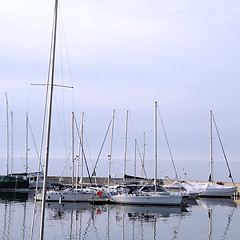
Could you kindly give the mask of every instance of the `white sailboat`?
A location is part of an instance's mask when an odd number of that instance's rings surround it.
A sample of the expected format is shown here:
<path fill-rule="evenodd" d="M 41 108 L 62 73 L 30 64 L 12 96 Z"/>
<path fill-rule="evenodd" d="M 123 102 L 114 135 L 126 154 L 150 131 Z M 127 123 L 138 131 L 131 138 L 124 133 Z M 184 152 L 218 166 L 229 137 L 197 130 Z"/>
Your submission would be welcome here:
<path fill-rule="evenodd" d="M 233 196 L 237 189 L 237 187 L 235 186 L 226 186 L 213 183 L 213 166 L 212 147 L 212 120 L 213 118 L 212 111 L 210 111 L 210 171 L 209 182 L 206 183 L 192 182 L 183 183 L 183 185 L 186 189 L 191 191 L 195 191 L 199 192 L 199 197 L 229 197 Z"/>
<path fill-rule="evenodd" d="M 72 187 L 70 188 L 65 189 L 61 190 L 50 190 L 46 191 L 46 201 L 51 202 L 60 202 L 58 203 L 67 202 L 85 202 L 90 201 L 90 200 L 94 194 L 96 195 L 94 190 L 90 188 L 83 189 L 82 186 L 80 190 L 77 186 L 74 186 L 74 170 L 72 173 Z M 72 139 L 74 139 L 74 124 L 75 120 L 74 113 L 72 113 Z M 42 200 L 42 193 L 37 193 L 36 196 L 36 200 Z M 74 152 L 74 142 L 72 142 L 72 152 Z M 80 139 L 80 145 L 82 145 L 81 138 Z M 73 159 L 72 163 L 74 166 L 74 161 Z M 74 168 L 72 165 L 72 169 L 74 169 Z M 78 176 L 76 176 L 77 180 Z"/>
<path fill-rule="evenodd" d="M 185 188 L 190 191 L 195 191 L 199 192 L 198 197 L 229 197 L 233 196 L 237 188 L 238 187 L 232 186 L 234 187 L 216 184 L 212 182 L 203 183 L 201 182 L 185 182 L 187 183 L 182 183 Z"/>
<path fill-rule="evenodd" d="M 137 189 L 134 191 L 121 191 L 117 193 L 119 194 L 112 195 L 111 194 L 110 199 L 112 202 L 125 204 L 158 205 L 162 205 L 177 206 L 181 205 L 182 201 L 182 197 L 181 194 L 175 193 L 170 192 L 164 189 L 163 188 L 160 192 L 159 190 L 159 186 L 157 186 L 157 102 L 155 102 L 155 173 L 154 184 L 153 188 L 150 188 L 150 186 L 143 186 L 139 189 Z"/>
<path fill-rule="evenodd" d="M 118 193 L 110 196 L 110 200 L 115 203 L 128 204 L 152 205 L 156 205 L 175 206 L 180 206 L 182 201 L 182 197 L 181 194 L 171 192 L 159 186 L 157 186 L 157 190 L 155 192 L 155 185 L 147 185 L 136 187 L 135 185 L 135 190 L 132 191 L 131 186 L 132 185 L 127 185 L 126 187 L 122 187 L 121 191 L 118 191 Z"/>

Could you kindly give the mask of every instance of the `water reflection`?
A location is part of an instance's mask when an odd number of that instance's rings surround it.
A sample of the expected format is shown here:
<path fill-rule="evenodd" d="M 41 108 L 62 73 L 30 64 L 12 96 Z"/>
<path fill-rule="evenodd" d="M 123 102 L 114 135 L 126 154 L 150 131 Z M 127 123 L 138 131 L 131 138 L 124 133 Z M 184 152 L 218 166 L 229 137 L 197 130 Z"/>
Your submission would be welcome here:
<path fill-rule="evenodd" d="M 228 240 L 236 239 L 238 232 L 238 225 L 240 209 L 234 200 L 230 199 L 216 199 L 202 198 L 196 201 L 189 201 L 187 208 L 174 207 L 152 206 L 126 205 L 111 204 L 101 205 L 91 205 L 88 203 L 67 203 L 61 204 L 54 202 L 47 202 L 46 217 L 45 239 L 105 239 L 109 240 L 114 239 L 130 239 L 134 240 L 139 239 L 191 239 L 200 240 L 204 239 L 215 240 Z M 33 199 L 28 197 L 24 194 L 0 194 L 0 210 L 2 214 L 0 221 L 0 233 L 3 239 L 30 239 L 33 204 Z M 39 239 L 39 234 L 40 212 L 41 203 L 37 204 L 36 220 L 33 239 Z"/>
<path fill-rule="evenodd" d="M 209 222 L 208 229 L 208 240 L 212 240 L 213 238 L 213 232 L 214 234 L 217 228 L 217 231 L 219 231 L 219 227 L 215 227 L 220 225 L 219 224 L 220 222 L 222 226 L 221 229 L 223 232 L 219 238 L 217 239 L 228 239 L 227 237 L 230 230 L 230 226 L 232 222 L 233 215 L 237 207 L 237 206 L 236 202 L 232 199 L 228 198 L 227 199 L 211 198 L 202 198 L 198 200 L 198 202 L 199 206 L 204 207 L 202 208 L 207 209 Z M 231 211 L 229 211 L 223 215 L 223 213 L 222 209 L 224 209 L 224 208 Z M 221 210 L 221 217 L 217 217 L 219 216 L 219 210 Z"/>
<path fill-rule="evenodd" d="M 0 192 L 0 201 L 26 201 L 28 199 L 29 193 L 27 192 Z"/>
<path fill-rule="evenodd" d="M 143 220 L 147 222 L 154 222 L 156 217 L 157 218 L 161 217 L 163 218 L 167 218 L 174 215 L 180 215 L 184 212 L 188 212 L 189 211 L 185 208 L 177 207 L 157 206 L 150 206 L 128 205 L 119 205 L 115 204 L 117 205 L 111 205 L 110 207 L 111 211 L 116 213 L 116 219 L 118 219 L 118 217 L 119 213 L 123 212 L 127 214 L 128 218 L 132 221 L 139 220 Z"/>
<path fill-rule="evenodd" d="M 27 205 L 28 193 L 14 192 L 0 192 L 0 207 L 1 211 L 3 214 L 1 220 L 3 227 L 0 226 L 0 229 L 2 229 L 2 239 L 13 239 L 17 238 L 17 234 L 14 238 L 13 236 L 13 232 L 16 232 L 15 227 L 19 227 L 20 229 L 19 235 L 23 239 L 27 238 L 26 235 L 26 230 L 27 226 L 26 222 L 27 214 Z"/>
<path fill-rule="evenodd" d="M 198 204 L 202 207 L 207 208 L 224 207 L 236 207 L 237 205 L 235 201 L 233 199 L 229 198 L 201 198 L 197 200 Z"/>
<path fill-rule="evenodd" d="M 47 206 L 49 210 L 49 220 L 54 221 L 59 221 L 63 222 L 66 218 L 69 225 L 68 234 L 69 232 L 69 238 L 78 239 L 84 239 L 88 236 L 93 236 L 96 238 L 102 239 L 104 234 L 104 239 L 117 239 L 129 239 L 146 239 L 145 232 L 147 226 L 147 232 L 151 228 L 152 233 L 151 238 L 158 239 L 158 234 L 157 227 L 159 219 L 167 219 L 173 217 L 177 217 L 179 220 L 174 227 L 173 232 L 172 230 L 173 239 L 177 239 L 179 224 L 181 220 L 181 216 L 188 214 L 187 208 L 175 207 L 152 206 L 126 205 L 109 204 L 107 205 L 91 205 L 87 203 L 66 203 L 62 204 L 49 202 Z"/>

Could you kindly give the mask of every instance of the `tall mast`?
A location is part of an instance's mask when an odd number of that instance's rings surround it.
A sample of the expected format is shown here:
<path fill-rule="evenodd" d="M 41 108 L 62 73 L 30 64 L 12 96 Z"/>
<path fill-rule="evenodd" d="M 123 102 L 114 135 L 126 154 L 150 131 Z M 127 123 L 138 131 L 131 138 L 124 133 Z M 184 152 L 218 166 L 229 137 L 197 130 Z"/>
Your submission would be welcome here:
<path fill-rule="evenodd" d="M 210 170 L 209 181 L 212 182 L 213 180 L 213 171 L 212 173 L 213 167 L 213 152 L 212 137 L 212 110 L 210 110 Z"/>
<path fill-rule="evenodd" d="M 48 168 L 49 154 L 50 138 L 51 124 L 52 106 L 53 92 L 54 74 L 55 58 L 56 40 L 57 20 L 57 18 L 58 0 L 55 0 L 54 17 L 52 37 L 52 48 L 50 63 L 51 61 L 50 78 L 50 89 L 49 96 L 48 117 L 47 128 L 46 151 L 45 162 L 44 175 L 44 179 L 42 195 L 42 203 L 41 216 L 40 235 L 38 239 L 43 240 L 44 230 L 45 207 L 46 199 L 46 194 L 47 178 Z"/>
<path fill-rule="evenodd" d="M 144 171 L 145 157 L 145 146 L 146 148 L 145 139 L 145 133 L 144 131 L 143 138 L 143 154 L 142 167 L 142 177 L 144 177 Z"/>
<path fill-rule="evenodd" d="M 72 112 L 72 188 L 74 188 L 74 112 Z"/>
<path fill-rule="evenodd" d="M 11 176 L 13 172 L 13 131 L 14 133 L 13 128 L 14 130 L 13 121 L 13 113 L 11 110 L 11 116 L 10 114 L 11 118 Z"/>
<path fill-rule="evenodd" d="M 9 122 L 8 107 L 8 100 L 7 93 L 5 93 L 6 99 L 6 127 L 7 131 L 6 142 L 7 140 L 6 145 L 7 149 L 6 149 L 7 151 L 6 160 L 6 164 L 7 176 L 9 173 Z"/>
<path fill-rule="evenodd" d="M 137 141 L 135 138 L 135 153 L 134 166 L 134 177 L 136 180 L 136 166 L 137 152 Z"/>
<path fill-rule="evenodd" d="M 154 139 L 155 145 L 154 143 L 155 149 L 155 175 L 154 179 L 155 191 L 156 193 L 157 187 L 157 102 L 155 102 L 155 109 L 154 114 L 155 112 L 154 128 L 154 134 L 155 132 L 154 136 L 155 135 Z"/>
<path fill-rule="evenodd" d="M 83 187 L 83 163 L 84 163 L 83 159 L 84 161 L 83 156 L 83 123 L 84 113 L 82 113 L 81 116 L 81 124 L 80 133 L 79 148 L 79 161 L 80 159 L 80 152 L 81 154 L 81 190 Z"/>
<path fill-rule="evenodd" d="M 126 166 L 127 152 L 127 138 L 128 124 L 128 109 L 126 112 L 126 120 L 125 135 L 125 144 L 124 159 L 124 172 L 123 177 L 125 181 L 126 170 Z"/>
<path fill-rule="evenodd" d="M 110 148 L 109 158 L 109 162 L 108 177 L 108 186 L 110 185 L 111 173 L 111 168 L 112 152 L 113 136 L 114 125 L 115 111 L 116 110 L 113 110 L 112 121 L 111 137 Z"/>
<path fill-rule="evenodd" d="M 28 173 L 28 114 L 26 111 L 26 160 L 25 164 L 26 176 Z"/>

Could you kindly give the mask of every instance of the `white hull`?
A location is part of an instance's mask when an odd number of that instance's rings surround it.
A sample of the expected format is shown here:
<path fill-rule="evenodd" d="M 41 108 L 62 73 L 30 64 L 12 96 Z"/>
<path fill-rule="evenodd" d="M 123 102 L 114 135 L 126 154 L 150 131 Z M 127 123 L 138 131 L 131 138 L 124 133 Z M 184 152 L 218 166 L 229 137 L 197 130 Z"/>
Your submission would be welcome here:
<path fill-rule="evenodd" d="M 164 188 L 168 189 L 169 191 L 181 193 L 181 194 L 183 198 L 192 199 L 196 199 L 199 193 L 200 192 L 194 191 L 190 191 L 186 189 L 183 185 L 177 182 L 175 182 L 164 186 Z"/>
<path fill-rule="evenodd" d="M 117 195 L 111 196 L 110 199 L 112 202 L 124 204 L 129 204 L 156 205 L 164 205 L 177 206 L 181 205 L 182 201 L 182 197 L 178 195 L 172 195 L 162 194 L 164 195 L 158 194 L 119 194 Z"/>
<path fill-rule="evenodd" d="M 75 190 L 70 190 L 52 191 L 47 191 L 46 194 L 46 201 L 59 202 L 88 202 L 90 198 L 91 200 L 92 194 L 92 192 L 87 192 L 82 190 L 74 189 Z M 36 196 L 36 200 L 42 201 L 42 193 L 38 193 Z"/>
<path fill-rule="evenodd" d="M 187 183 L 183 184 L 186 189 L 199 192 L 199 197 L 229 197 L 233 196 L 237 189 L 237 187 L 232 187 L 226 186 L 210 183 Z"/>
<path fill-rule="evenodd" d="M 225 189 L 220 191 L 218 190 L 212 190 L 214 189 L 204 191 L 199 194 L 198 196 L 201 197 L 229 197 L 233 196 L 236 190 L 236 188 L 233 188 L 229 189 Z"/>

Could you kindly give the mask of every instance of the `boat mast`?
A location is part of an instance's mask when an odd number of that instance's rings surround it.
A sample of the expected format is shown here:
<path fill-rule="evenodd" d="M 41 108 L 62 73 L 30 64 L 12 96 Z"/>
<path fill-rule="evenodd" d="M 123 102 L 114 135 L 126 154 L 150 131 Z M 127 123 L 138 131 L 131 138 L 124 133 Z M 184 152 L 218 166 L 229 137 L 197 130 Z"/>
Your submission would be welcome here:
<path fill-rule="evenodd" d="M 126 120 L 125 135 L 125 144 L 124 159 L 124 172 L 123 177 L 125 181 L 126 171 L 126 165 L 127 151 L 127 136 L 128 122 L 128 109 L 126 112 Z"/>
<path fill-rule="evenodd" d="M 142 177 L 144 177 L 144 169 L 145 155 L 145 146 L 146 148 L 145 139 L 145 133 L 144 131 L 143 138 L 143 155 L 142 168 Z"/>
<path fill-rule="evenodd" d="M 53 29 L 52 36 L 52 49 L 50 61 L 51 62 L 50 77 L 50 88 L 49 97 L 48 116 L 47 129 L 46 152 L 45 159 L 44 178 L 42 196 L 41 220 L 40 230 L 40 234 L 39 239 L 43 240 L 44 228 L 45 209 L 46 197 L 47 178 L 48 168 L 49 155 L 50 137 L 51 123 L 52 107 L 53 91 L 54 73 L 55 59 L 56 39 L 57 22 L 57 18 L 58 0 L 55 0 L 54 15 Z"/>
<path fill-rule="evenodd" d="M 209 181 L 212 182 L 213 178 L 213 171 L 212 173 L 213 167 L 213 152 L 212 137 L 212 110 L 210 110 L 210 170 Z"/>
<path fill-rule="evenodd" d="M 81 190 L 83 187 L 83 162 L 84 164 L 83 159 L 84 161 L 83 156 L 83 123 L 84 113 L 82 113 L 81 116 L 81 124 L 80 133 L 79 148 L 79 161 L 80 159 L 80 152 L 81 154 Z"/>
<path fill-rule="evenodd" d="M 74 188 L 74 112 L 72 112 L 72 188 Z"/>
<path fill-rule="evenodd" d="M 7 148 L 6 163 L 7 176 L 9 173 L 9 123 L 8 108 L 8 100 L 7 93 L 5 93 L 6 101 L 6 122 L 7 136 L 6 140 L 7 140 L 6 146 Z"/>
<path fill-rule="evenodd" d="M 157 102 L 155 102 L 154 115 L 155 115 L 154 126 L 154 133 L 155 133 L 154 139 L 155 145 L 154 143 L 155 149 L 155 174 L 154 178 L 155 192 L 157 191 Z"/>
<path fill-rule="evenodd" d="M 109 158 L 109 162 L 108 177 L 108 186 L 110 185 L 111 175 L 111 168 L 112 152 L 113 136 L 114 125 L 115 111 L 116 110 L 113 110 L 112 119 L 112 123 L 111 136 L 110 149 Z"/>
<path fill-rule="evenodd" d="M 25 165 L 26 175 L 27 177 L 28 171 L 28 112 L 26 112 L 26 160 Z"/>
<path fill-rule="evenodd" d="M 135 153 L 134 166 L 134 179 L 136 179 L 136 166 L 137 152 L 137 141 L 135 138 Z"/>
<path fill-rule="evenodd" d="M 80 159 L 81 153 L 83 150 L 82 143 L 83 145 L 83 117 L 84 113 L 81 113 L 81 119 L 80 130 L 79 143 L 78 152 L 78 156 L 76 157 L 77 161 L 76 177 L 75 180 L 76 180 L 75 185 L 76 189 L 78 187 L 79 177 L 79 171 Z M 83 158 L 82 156 L 81 171 L 81 190 L 83 187 L 82 181 L 83 179 Z M 83 154 L 82 155 L 83 157 Z"/>
<path fill-rule="evenodd" d="M 11 116 L 10 114 L 11 118 L 11 176 L 13 172 L 13 131 L 14 133 L 13 128 L 14 130 L 13 121 L 13 113 L 11 110 Z"/>

